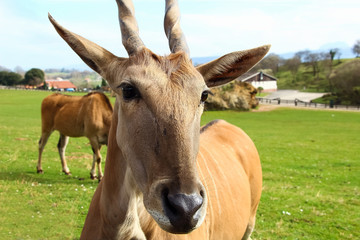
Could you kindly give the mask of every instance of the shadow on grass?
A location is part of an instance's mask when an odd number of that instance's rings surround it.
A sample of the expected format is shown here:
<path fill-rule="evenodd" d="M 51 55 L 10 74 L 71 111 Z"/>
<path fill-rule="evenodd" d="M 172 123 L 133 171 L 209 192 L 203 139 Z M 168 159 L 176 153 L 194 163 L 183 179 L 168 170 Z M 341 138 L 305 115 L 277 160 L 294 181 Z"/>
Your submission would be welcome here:
<path fill-rule="evenodd" d="M 58 183 L 65 184 L 78 184 L 79 182 L 84 183 L 97 183 L 97 180 L 91 180 L 89 176 L 89 178 L 79 177 L 71 175 L 59 174 L 55 174 L 49 173 L 39 174 L 34 171 L 13 171 L 11 172 L 0 172 L 0 180 L 7 181 L 30 182 L 35 182 L 45 184 L 54 184 Z"/>

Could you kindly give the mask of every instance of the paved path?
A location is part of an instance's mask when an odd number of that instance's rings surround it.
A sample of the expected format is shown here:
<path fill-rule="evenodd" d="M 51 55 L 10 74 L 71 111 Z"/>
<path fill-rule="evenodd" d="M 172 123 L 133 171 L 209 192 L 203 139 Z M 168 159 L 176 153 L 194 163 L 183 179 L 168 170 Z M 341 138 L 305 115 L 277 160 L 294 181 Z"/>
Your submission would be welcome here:
<path fill-rule="evenodd" d="M 297 90 L 278 90 L 278 91 L 270 93 L 270 94 L 265 97 L 265 98 L 270 99 L 274 99 L 279 98 L 282 100 L 293 100 L 297 99 L 305 102 L 309 102 L 314 99 L 319 98 L 326 94 L 327 93 L 313 93 L 301 92 Z"/>
<path fill-rule="evenodd" d="M 333 105 L 332 109 L 328 104 L 323 104 L 311 103 L 310 101 L 314 99 L 319 98 L 327 93 L 311 93 L 301 92 L 297 90 L 278 90 L 278 91 L 271 93 L 265 97 L 259 99 L 261 105 L 275 105 L 279 107 L 293 107 L 300 108 L 304 107 L 306 108 L 334 110 L 343 110 L 358 111 L 360 110 L 360 106 Z M 295 104 L 295 99 L 299 100 Z M 271 108 L 263 110 L 272 110 Z M 277 100 L 274 99 L 280 99 L 280 102 Z"/>

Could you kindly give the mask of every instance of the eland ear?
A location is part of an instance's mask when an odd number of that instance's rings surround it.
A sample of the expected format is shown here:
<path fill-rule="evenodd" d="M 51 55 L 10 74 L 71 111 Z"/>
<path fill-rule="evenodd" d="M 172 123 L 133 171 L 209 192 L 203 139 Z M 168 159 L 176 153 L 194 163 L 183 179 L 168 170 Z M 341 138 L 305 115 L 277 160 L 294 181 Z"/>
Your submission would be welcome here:
<path fill-rule="evenodd" d="M 249 70 L 265 56 L 270 49 L 270 45 L 265 45 L 260 47 L 252 49 L 230 53 L 208 63 L 206 63 L 196 67 L 196 68 L 202 75 L 208 87 L 213 87 L 225 84 L 231 81 L 245 73 Z"/>
<path fill-rule="evenodd" d="M 55 28 L 58 33 L 77 54 L 88 66 L 98 73 L 104 77 L 106 70 L 110 63 L 116 60 L 125 60 L 125 58 L 120 58 L 114 55 L 110 52 L 96 44 L 66 29 L 56 22 L 54 18 L 49 14 L 48 15 L 49 19 Z"/>

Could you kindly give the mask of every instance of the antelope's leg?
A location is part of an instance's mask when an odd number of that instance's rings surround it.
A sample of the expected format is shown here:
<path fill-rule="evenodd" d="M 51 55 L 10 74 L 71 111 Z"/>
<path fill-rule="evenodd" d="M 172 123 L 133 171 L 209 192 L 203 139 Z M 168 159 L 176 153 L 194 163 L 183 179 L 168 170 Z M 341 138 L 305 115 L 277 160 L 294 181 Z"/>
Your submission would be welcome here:
<path fill-rule="evenodd" d="M 102 158 L 100 152 L 101 148 L 101 144 L 99 144 L 99 146 L 97 154 L 97 161 L 98 173 L 98 177 L 99 181 L 101 180 L 103 176 L 101 164 Z"/>
<path fill-rule="evenodd" d="M 60 133 L 60 137 L 59 140 L 58 145 L 57 145 L 61 161 L 62 167 L 63 172 L 67 175 L 69 175 L 71 174 L 69 168 L 68 168 L 65 156 L 65 150 L 69 140 L 69 137 L 64 135 Z"/>
<path fill-rule="evenodd" d="M 98 177 L 99 181 L 101 180 L 103 176 L 102 172 L 101 163 L 101 156 L 100 152 L 101 146 L 96 137 L 90 139 L 90 143 L 92 147 L 93 155 L 93 161 L 90 175 L 91 179 L 95 179 L 96 177 L 95 163 L 96 165 L 97 163 L 98 173 Z"/>
<path fill-rule="evenodd" d="M 47 142 L 49 137 L 50 136 L 52 132 L 50 131 L 48 132 L 42 132 L 42 134 L 38 144 L 39 151 L 37 167 L 37 173 L 43 173 L 41 161 L 42 159 L 42 153 Z"/>
<path fill-rule="evenodd" d="M 251 215 L 249 221 L 249 222 L 247 226 L 246 231 L 243 237 L 242 236 L 242 240 L 251 240 L 251 238 L 250 237 L 254 229 L 255 225 L 256 215 L 255 216 L 256 212 L 255 210 L 255 214 Z"/>

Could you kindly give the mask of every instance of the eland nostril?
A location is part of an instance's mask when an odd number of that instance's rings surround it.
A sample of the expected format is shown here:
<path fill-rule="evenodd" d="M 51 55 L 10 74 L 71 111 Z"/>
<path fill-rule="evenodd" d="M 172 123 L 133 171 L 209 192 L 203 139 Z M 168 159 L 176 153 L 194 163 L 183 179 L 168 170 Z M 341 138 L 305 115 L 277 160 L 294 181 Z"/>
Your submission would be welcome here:
<path fill-rule="evenodd" d="M 185 194 L 169 194 L 168 197 L 168 201 L 171 208 L 176 213 L 180 215 L 189 216 L 193 216 L 201 206 L 203 201 L 203 199 L 200 195 L 196 194 L 187 195 Z"/>
<path fill-rule="evenodd" d="M 164 209 L 167 216 L 168 216 L 171 223 L 179 232 L 188 232 L 192 230 L 196 225 L 201 215 L 195 213 L 202 207 L 203 201 L 203 197 L 199 194 L 195 193 L 189 194 L 175 193 L 177 194 L 169 194 L 168 190 L 164 190 L 162 194 L 163 204 Z"/>

